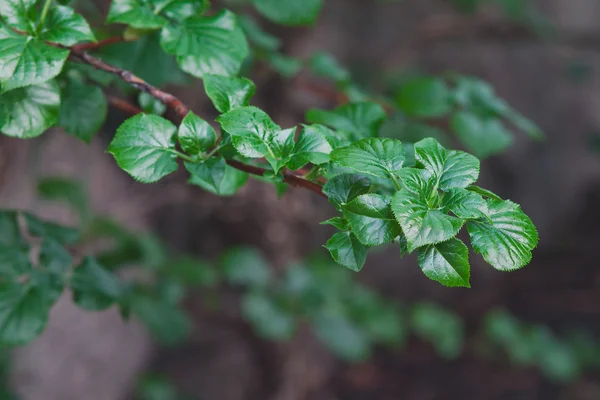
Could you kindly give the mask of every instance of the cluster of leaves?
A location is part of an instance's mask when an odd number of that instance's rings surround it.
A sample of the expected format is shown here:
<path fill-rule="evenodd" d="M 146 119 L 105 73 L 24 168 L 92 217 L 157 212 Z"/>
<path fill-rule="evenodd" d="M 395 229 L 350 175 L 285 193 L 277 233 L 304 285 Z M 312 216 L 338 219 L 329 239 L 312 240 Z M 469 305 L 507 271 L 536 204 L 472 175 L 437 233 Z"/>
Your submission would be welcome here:
<path fill-rule="evenodd" d="M 328 57 L 318 56 L 310 60 L 313 71 L 334 80 L 352 101 L 332 111 L 310 110 L 298 136 L 295 127 L 284 129 L 274 122 L 266 112 L 249 104 L 256 88 L 248 78 L 236 77 L 249 51 L 244 32 L 237 16 L 228 10 L 209 15 L 206 0 L 132 2 L 127 0 L 113 0 L 106 22 L 128 25 L 124 38 L 146 40 L 155 37 L 155 49 L 173 57 L 180 69 L 203 80 L 205 92 L 218 112 L 219 134 L 210 123 L 189 111 L 178 126 L 159 115 L 142 113 L 128 119 L 118 129 L 108 149 L 120 167 L 141 183 L 155 182 L 178 169 L 178 159 L 182 160 L 192 183 L 218 195 L 233 195 L 249 178 L 238 163 L 265 165 L 262 177 L 283 188 L 286 173 L 313 184 L 313 190 L 327 180 L 321 190 L 342 214 L 326 222 L 340 229 L 326 244 L 336 262 L 356 271 L 361 270 L 370 247 L 396 242 L 404 253 L 419 252 L 419 264 L 427 276 L 447 286 L 469 286 L 470 275 L 467 246 L 456 236 L 463 225 L 467 226 L 473 249 L 498 270 L 514 270 L 528 263 L 538 239 L 534 226 L 518 206 L 472 184 L 478 179 L 479 161 L 472 154 L 444 149 L 433 137 L 407 146 L 395 139 L 379 137 L 386 114 L 380 103 L 363 99 L 345 70 Z M 59 121 L 70 132 L 88 141 L 104 119 L 106 109 L 101 91 L 84 83 L 81 71 L 65 74 L 62 93 L 52 81 L 61 71 L 70 50 L 63 47 L 95 38 L 85 20 L 71 9 L 45 0 L 40 14 L 38 1 L 4 2 L 0 11 L 3 19 L 0 56 L 1 64 L 0 130 L 12 136 L 33 137 Z M 410 118 L 438 118 L 453 112 L 451 125 L 463 142 L 485 156 L 504 148 L 508 140 L 500 119 L 505 117 L 533 135 L 539 130 L 496 96 L 491 88 L 479 80 L 459 77 L 452 91 L 442 79 L 423 78 L 406 83 L 397 94 L 397 107 Z M 272 1 L 254 0 L 257 11 L 274 21 L 289 24 L 313 21 L 322 2 Z M 164 111 L 146 96 L 139 97 L 145 111 L 159 113 Z M 96 117 L 83 122 L 77 118 L 95 113 Z"/>
<path fill-rule="evenodd" d="M 389 300 L 355 280 L 355 275 L 318 255 L 288 266 L 281 275 L 274 275 L 274 270 L 259 252 L 250 248 L 228 249 L 218 262 L 212 263 L 194 257 L 171 254 L 160 240 L 150 235 L 130 232 L 118 223 L 92 213 L 83 187 L 77 182 L 65 178 L 47 177 L 39 182 L 38 191 L 42 199 L 66 203 L 80 218 L 79 230 L 41 221 L 27 213 L 5 212 L 0 220 L 3 253 L 0 287 L 4 316 L 0 315 L 0 343 L 7 345 L 21 344 L 34 338 L 43 330 L 51 306 L 66 287 L 71 287 L 73 302 L 88 310 L 101 310 L 114 305 L 119 306 L 124 316 L 131 314 L 143 322 L 162 345 L 176 345 L 187 338 L 192 324 L 180 305 L 188 291 L 200 289 L 209 310 L 218 309 L 223 292 L 240 293 L 240 314 L 261 338 L 277 341 L 289 340 L 301 324 L 307 324 L 327 348 L 344 360 L 355 362 L 367 359 L 377 345 L 400 349 L 411 335 L 430 344 L 441 357 L 448 359 L 460 358 L 466 345 L 465 324 L 456 313 L 432 303 L 418 302 L 409 305 Z M 492 359 L 507 353 L 512 364 L 538 367 L 548 378 L 561 382 L 567 382 L 578 377 L 583 371 L 598 367 L 597 356 L 600 346 L 584 333 L 575 333 L 564 339 L 558 338 L 546 326 L 523 324 L 504 311 L 492 311 L 487 317 L 478 341 L 483 355 Z M 140 397 L 167 395 L 178 398 L 172 387 L 159 380 L 149 380 L 140 387 Z M 71 258 L 85 247 L 97 248 L 95 255 L 76 265 Z M 119 274 L 129 267 L 142 267 L 145 274 Z M 18 298 L 12 297 L 12 292 L 23 294 Z"/>
<path fill-rule="evenodd" d="M 489 5 L 493 5 L 497 6 L 508 20 L 528 27 L 537 34 L 542 36 L 548 34 L 551 30 L 551 25 L 547 20 L 539 11 L 536 7 L 535 2 L 531 0 L 451 0 L 451 2 L 456 9 L 462 13 L 471 14 L 475 13 L 484 6 Z"/>
<path fill-rule="evenodd" d="M 520 366 L 538 368 L 547 378 L 557 382 L 568 383 L 577 379 L 585 370 L 600 370 L 599 356 L 600 352 L 600 346 L 594 338 L 590 336 L 588 332 L 577 330 L 572 331 L 562 338 L 557 336 L 548 326 L 540 324 L 532 324 L 521 322 L 505 310 L 491 310 L 487 315 L 484 324 L 484 334 L 487 341 L 487 347 L 482 349 L 483 353 L 492 358 L 498 358 L 498 351 L 506 355 L 511 363 Z"/>

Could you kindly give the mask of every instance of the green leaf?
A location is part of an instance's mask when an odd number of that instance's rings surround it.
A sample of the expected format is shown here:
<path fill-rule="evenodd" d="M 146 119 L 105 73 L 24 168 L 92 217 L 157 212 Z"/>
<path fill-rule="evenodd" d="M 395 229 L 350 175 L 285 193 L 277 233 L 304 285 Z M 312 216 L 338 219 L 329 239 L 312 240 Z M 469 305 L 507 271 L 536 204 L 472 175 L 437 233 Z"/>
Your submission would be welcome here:
<path fill-rule="evenodd" d="M 365 139 L 355 142 L 348 146 L 336 149 L 331 154 L 331 158 L 333 162 L 358 172 L 382 178 L 388 178 L 395 175 L 401 169 L 405 159 L 404 147 L 400 141 L 393 139 L 384 138 L 380 139 L 373 138 L 371 139 Z"/>
<path fill-rule="evenodd" d="M 251 323 L 253 327 L 261 337 L 271 340 L 290 340 L 294 334 L 295 322 L 292 316 L 276 304 L 275 301 L 266 294 L 261 292 L 252 291 L 243 296 L 241 305 L 243 317 Z"/>
<path fill-rule="evenodd" d="M 241 26 L 249 41 L 255 46 L 273 53 L 281 47 L 281 40 L 277 37 L 263 30 L 254 19 L 246 15 L 241 15 L 239 21 Z"/>
<path fill-rule="evenodd" d="M 503 199 L 494 193 L 488 190 L 475 185 L 470 186 L 466 189 L 475 193 L 479 194 L 484 197 L 490 198 L 490 199 L 502 201 Z"/>
<path fill-rule="evenodd" d="M 34 236 L 42 238 L 50 238 L 62 244 L 71 244 L 76 242 L 80 239 L 81 235 L 80 231 L 74 228 L 56 224 L 48 221 L 43 221 L 32 215 L 25 212 L 23 215 L 25 219 L 26 226 L 29 233 Z"/>
<path fill-rule="evenodd" d="M 43 288 L 27 284 L 2 280 L 0 283 L 0 344 L 12 346 L 17 345 L 22 345 L 32 340 L 40 334 L 46 326 L 51 305 L 43 289 Z"/>
<path fill-rule="evenodd" d="M 469 221 L 467 227 L 473 248 L 475 252 L 483 255 L 484 259 L 496 269 L 504 271 L 514 270 L 522 267 L 530 261 L 532 256 L 531 252 L 538 244 L 538 234 L 531 220 L 522 211 L 520 206 L 510 201 L 501 201 L 489 199 L 487 203 L 487 219 L 478 221 Z"/>
<path fill-rule="evenodd" d="M 330 158 L 329 154 L 331 153 L 332 147 L 327 139 L 328 129 L 319 125 L 303 126 L 302 131 L 289 156 L 290 158 L 286 165 L 291 170 L 297 170 L 309 163 L 320 165 L 328 162 Z"/>
<path fill-rule="evenodd" d="M 462 241 L 454 238 L 442 243 L 427 246 L 419 249 L 418 263 L 424 273 L 427 277 L 448 287 L 470 287 L 470 268 L 468 260 L 468 249 Z"/>
<path fill-rule="evenodd" d="M 462 320 L 455 314 L 448 311 L 435 304 L 425 303 L 417 303 L 414 307 L 411 314 L 412 326 L 414 333 L 420 338 L 431 343 L 439 354 L 446 359 L 454 359 L 461 355 L 464 344 L 464 328 Z"/>
<path fill-rule="evenodd" d="M 366 194 L 359 196 L 343 207 L 344 215 L 350 224 L 352 231 L 360 241 L 362 243 L 368 246 L 374 246 L 392 242 L 401 232 L 400 228 L 390 208 L 390 199 L 384 196 L 377 194 Z"/>
<path fill-rule="evenodd" d="M 59 89 L 55 82 L 51 81 L 43 84 L 16 89 L 0 95 L 0 132 L 8 136 L 23 138 L 31 138 L 39 136 L 52 126 L 56 125 L 59 119 L 60 102 Z"/>
<path fill-rule="evenodd" d="M 370 137 L 378 136 L 379 129 L 386 117 L 386 113 L 380 105 L 370 102 L 362 102 L 360 103 L 352 103 L 343 105 L 332 111 L 328 111 L 316 109 L 309 110 L 306 115 L 306 120 L 311 123 L 316 123 L 325 125 L 344 132 L 355 140 Z"/>
<path fill-rule="evenodd" d="M 42 30 L 39 35 L 40 40 L 46 42 L 58 43 L 64 46 L 71 46 L 81 41 L 95 41 L 94 35 L 86 20 L 80 15 L 76 13 L 71 7 L 63 6 L 55 6 L 50 9 Z"/>
<path fill-rule="evenodd" d="M 121 299 L 123 291 L 121 283 L 118 277 L 98 264 L 96 260 L 90 257 L 86 257 L 81 264 L 74 269 L 71 275 L 69 284 L 73 292 L 73 299 L 74 303 L 81 307 L 88 310 L 104 310 Z"/>
<path fill-rule="evenodd" d="M 0 14 L 5 22 L 11 27 L 23 31 L 30 33 L 34 33 L 36 28 L 34 10 L 33 8 L 37 1 L 38 0 L 3 0 L 0 4 Z"/>
<path fill-rule="evenodd" d="M 312 325 L 316 335 L 324 344 L 336 354 L 344 359 L 351 361 L 361 361 L 367 358 L 370 354 L 370 344 L 368 336 L 340 310 L 331 307 L 320 310 L 317 315 L 313 317 Z"/>
<path fill-rule="evenodd" d="M 331 54 L 323 52 L 317 52 L 310 57 L 309 64 L 310 68 L 315 75 L 327 78 L 337 83 L 343 83 L 350 80 L 350 74 L 347 69 L 340 65 L 336 59 Z"/>
<path fill-rule="evenodd" d="M 217 136 L 213 128 L 207 122 L 190 111 L 182 121 L 178 131 L 179 142 L 183 150 L 190 155 L 194 156 L 206 151 L 215 146 L 217 140 Z"/>
<path fill-rule="evenodd" d="M 131 301 L 131 312 L 145 324 L 153 336 L 162 344 L 168 346 L 172 346 L 181 343 L 190 333 L 192 329 L 192 323 L 186 313 L 174 305 L 165 301 L 153 298 L 147 295 L 135 295 Z"/>
<path fill-rule="evenodd" d="M 353 233 L 349 232 L 341 232 L 333 235 L 327 242 L 324 247 L 329 251 L 333 259 L 338 263 L 356 272 L 360 271 L 364 265 L 369 247 L 361 243 Z"/>
<path fill-rule="evenodd" d="M 106 21 L 106 23 L 122 23 L 140 29 L 158 29 L 168 24 L 168 19 L 156 14 L 152 3 L 159 3 L 140 0 L 113 0 L 110 7 Z"/>
<path fill-rule="evenodd" d="M 257 250 L 250 248 L 235 248 L 227 251 L 224 256 L 223 261 L 223 267 L 228 283 L 236 285 L 247 285 L 253 287 L 266 287 L 272 279 L 271 272 L 267 262 L 264 258 Z"/>
<path fill-rule="evenodd" d="M 446 241 L 455 236 L 463 225 L 464 220 L 448 215 L 441 211 L 435 208 L 430 208 L 424 194 L 419 195 L 405 190 L 396 193 L 392 200 L 391 207 L 399 223 L 406 238 L 409 253 L 413 251 L 417 248 L 425 245 L 434 244 Z"/>
<path fill-rule="evenodd" d="M 274 22 L 285 25 L 307 25 L 315 22 L 321 10 L 323 4 L 323 0 L 306 0 L 299 2 L 296 0 L 251 0 L 259 13 L 268 19 Z"/>
<path fill-rule="evenodd" d="M 455 133 L 466 148 L 478 157 L 484 158 L 504 151 L 513 143 L 513 136 L 505 129 L 500 120 L 493 118 L 483 119 L 472 113 L 466 112 L 457 112 L 452 118 L 450 122 L 451 129 Z"/>
<path fill-rule="evenodd" d="M 397 104 L 408 116 L 430 118 L 441 117 L 448 113 L 451 109 L 451 94 L 449 89 L 442 79 L 430 77 L 425 77 L 412 80 L 402 86 L 397 95 Z"/>
<path fill-rule="evenodd" d="M 213 16 L 207 17 L 192 17 L 177 25 L 169 25 L 161 30 L 161 45 L 165 52 L 176 56 L 179 66 L 185 71 L 196 77 L 202 78 L 205 74 L 224 75 L 228 76 L 237 74 L 248 53 L 248 44 L 234 14 L 225 10 Z"/>
<path fill-rule="evenodd" d="M 1 92 L 6 92 L 10 90 L 22 87 L 44 83 L 54 78 L 60 73 L 69 54 L 68 50 L 57 48 L 46 44 L 32 37 L 18 34 L 0 24 L 0 82 Z"/>
<path fill-rule="evenodd" d="M 200 163 L 185 163 L 186 169 L 191 173 L 191 177 L 188 183 L 199 186 L 212 193 L 222 196 L 232 196 L 245 184 L 249 175 L 228 165 L 222 157 L 212 157 L 207 160 Z"/>
<path fill-rule="evenodd" d="M 339 210 L 341 210 L 343 205 L 351 201 L 358 196 L 366 193 L 370 190 L 371 182 L 367 179 L 358 175 L 348 174 L 342 174 L 329 179 L 323 187 L 323 191 L 333 205 Z"/>
<path fill-rule="evenodd" d="M 71 255 L 61 244 L 54 240 L 50 239 L 45 239 L 40 246 L 39 261 L 39 266 L 52 273 L 63 275 L 73 264 L 73 259 Z"/>
<path fill-rule="evenodd" d="M 301 59 L 294 57 L 288 56 L 281 53 L 272 52 L 266 56 L 266 60 L 271 68 L 278 73 L 284 77 L 289 79 L 295 77 L 300 71 L 303 67 L 303 63 Z"/>
<path fill-rule="evenodd" d="M 108 110 L 107 101 L 101 88 L 95 85 L 89 85 L 74 81 L 70 81 L 61 91 L 61 103 L 59 117 L 59 125 L 64 128 L 67 133 L 88 143 L 90 143 L 95 134 L 100 130 L 107 116 Z"/>
<path fill-rule="evenodd" d="M 233 145 L 239 153 L 246 157 L 255 158 L 265 157 L 276 172 L 286 163 L 289 154 L 293 148 L 293 132 L 295 128 L 283 130 L 276 124 L 271 119 L 265 112 L 255 107 L 250 106 L 248 107 L 238 107 L 218 117 L 217 120 L 221 125 L 221 127 L 231 135 Z"/>
<path fill-rule="evenodd" d="M 465 152 L 452 150 L 447 150 L 443 147 L 433 138 L 428 138 L 415 143 L 414 147 L 416 160 L 423 166 L 427 172 L 437 180 L 437 186 L 442 190 L 448 190 L 452 188 L 464 188 L 470 185 L 476 181 L 479 175 L 480 162 L 477 158 Z"/>
<path fill-rule="evenodd" d="M 160 116 L 166 112 L 166 106 L 160 101 L 156 99 L 148 93 L 144 92 L 140 92 L 138 96 L 138 104 L 142 107 L 143 112 Z"/>
<path fill-rule="evenodd" d="M 177 169 L 176 155 L 174 153 L 175 146 L 176 128 L 172 123 L 165 119 L 157 116 L 140 114 L 125 121 L 118 129 L 107 151 L 114 156 L 119 166 L 131 175 L 134 179 L 146 183 L 154 182 L 171 173 Z"/>
<path fill-rule="evenodd" d="M 0 245 L 7 247 L 14 247 L 23 246 L 26 244 L 24 240 L 21 235 L 18 219 L 18 212 L 5 210 L 0 212 Z"/>
<path fill-rule="evenodd" d="M 29 256 L 28 249 L 24 248 L 9 246 L 2 244 L 0 247 L 0 275 L 4 279 L 13 278 L 17 278 L 26 274 L 32 270 L 32 266 L 29 260 Z"/>
<path fill-rule="evenodd" d="M 484 217 L 487 209 L 486 203 L 482 196 L 472 191 L 461 188 L 453 188 L 444 194 L 442 200 L 441 205 L 442 209 L 446 212 L 450 211 L 459 218 L 468 219 L 476 219 Z"/>
<path fill-rule="evenodd" d="M 335 217 L 319 223 L 322 225 L 331 225 L 342 231 L 350 230 L 350 227 L 348 222 L 345 218 L 341 217 Z"/>
<path fill-rule="evenodd" d="M 217 110 L 223 114 L 237 107 L 248 106 L 250 100 L 254 95 L 256 88 L 253 82 L 246 78 L 241 77 L 227 77 L 216 75 L 206 74 L 203 78 L 204 87 L 208 96 Z"/>

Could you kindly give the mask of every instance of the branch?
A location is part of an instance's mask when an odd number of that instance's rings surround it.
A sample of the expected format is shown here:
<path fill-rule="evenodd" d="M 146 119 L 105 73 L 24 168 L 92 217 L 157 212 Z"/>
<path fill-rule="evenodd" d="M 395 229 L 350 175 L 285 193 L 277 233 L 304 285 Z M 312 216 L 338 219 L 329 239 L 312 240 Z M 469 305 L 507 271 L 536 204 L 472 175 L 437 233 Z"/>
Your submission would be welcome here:
<path fill-rule="evenodd" d="M 110 37 L 96 42 L 84 43 L 72 46 L 70 49 L 72 51 L 76 51 L 80 52 L 94 50 L 107 45 L 118 43 L 125 41 L 124 37 L 118 36 L 113 36 L 115 37 Z"/>
<path fill-rule="evenodd" d="M 148 93 L 168 107 L 174 110 L 180 118 L 184 118 L 191 110 L 179 99 L 173 95 L 157 88 L 146 82 L 129 71 L 113 66 L 91 55 L 84 50 L 74 48 L 70 48 L 72 56 L 83 62 L 97 69 L 117 76 L 124 81 L 139 90 Z M 293 186 L 306 188 L 326 198 L 323 192 L 321 186 L 311 181 L 307 180 L 288 171 L 283 171 L 283 181 L 288 184 Z M 263 176 L 271 171 L 262 168 L 246 164 L 233 160 L 226 160 L 230 166 L 247 173 L 259 176 Z M 138 114 L 141 110 L 121 99 L 110 97 L 108 99 L 110 104 L 124 111 L 134 114 Z"/>
<path fill-rule="evenodd" d="M 122 111 L 127 114 L 135 115 L 143 112 L 143 110 L 136 106 L 123 99 L 108 95 L 106 97 L 109 104 L 113 107 Z"/>

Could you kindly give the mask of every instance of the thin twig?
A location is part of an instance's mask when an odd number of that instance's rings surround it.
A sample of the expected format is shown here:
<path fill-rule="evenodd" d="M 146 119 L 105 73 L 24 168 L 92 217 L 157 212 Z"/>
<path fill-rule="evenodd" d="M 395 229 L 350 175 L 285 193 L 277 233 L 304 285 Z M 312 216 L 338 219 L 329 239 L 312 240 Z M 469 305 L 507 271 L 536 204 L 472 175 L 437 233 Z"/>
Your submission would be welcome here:
<path fill-rule="evenodd" d="M 80 61 L 89 65 L 97 69 L 117 76 L 135 88 L 144 92 L 148 93 L 176 112 L 179 117 L 183 119 L 188 114 L 190 110 L 182 101 L 173 95 L 157 88 L 146 82 L 129 71 L 113 66 L 91 55 L 86 51 L 70 48 L 72 55 Z M 320 185 L 305 179 L 288 171 L 283 171 L 283 181 L 293 186 L 305 188 L 325 197 Z M 244 172 L 259 176 L 263 176 L 269 172 L 268 170 L 258 167 L 241 163 L 241 162 L 233 160 L 227 160 L 228 164 L 233 167 Z M 140 110 L 136 107 L 130 104 L 124 105 L 125 100 L 117 99 L 113 99 L 111 104 L 123 110 L 127 108 L 129 112 L 138 114 Z"/>
<path fill-rule="evenodd" d="M 108 102 L 111 106 L 124 112 L 128 114 L 135 115 L 143 112 L 143 110 L 136 106 L 123 99 L 114 96 L 108 95 L 106 97 Z"/>
<path fill-rule="evenodd" d="M 98 49 L 98 48 L 112 44 L 119 43 L 125 41 L 124 37 L 118 36 L 114 36 L 104 39 L 100 40 L 96 42 L 93 42 L 78 44 L 71 47 L 71 51 L 89 51 Z"/>

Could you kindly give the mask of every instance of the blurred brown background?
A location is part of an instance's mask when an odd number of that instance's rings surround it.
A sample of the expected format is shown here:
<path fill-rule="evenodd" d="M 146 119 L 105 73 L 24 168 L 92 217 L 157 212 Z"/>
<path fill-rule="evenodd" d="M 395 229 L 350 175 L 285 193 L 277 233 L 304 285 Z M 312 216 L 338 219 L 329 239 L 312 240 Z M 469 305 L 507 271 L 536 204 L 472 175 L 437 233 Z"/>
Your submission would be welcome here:
<path fill-rule="evenodd" d="M 373 254 L 359 277 L 389 296 L 400 300 L 431 299 L 458 311 L 473 330 L 489 308 L 504 305 L 522 319 L 546 323 L 558 332 L 576 324 L 600 334 L 600 267 L 597 254 L 600 241 L 600 156 L 590 144 L 600 131 L 600 0 L 540 0 L 536 6 L 552 23 L 557 34 L 543 39 L 521 26 L 509 23 L 493 9 L 473 16 L 458 15 L 445 0 L 409 0 L 389 2 L 370 0 L 328 0 L 316 28 L 273 29 L 284 37 L 287 54 L 303 56 L 320 49 L 330 51 L 377 86 L 382 71 L 392 72 L 416 68 L 434 73 L 452 70 L 479 76 L 491 82 L 503 98 L 542 127 L 548 140 L 538 144 L 518 134 L 515 145 L 505 154 L 483 161 L 481 185 L 521 203 L 539 229 L 541 241 L 530 266 L 508 275 L 485 266 L 479 257 L 474 257 L 472 290 L 446 289 L 424 277 L 411 256 L 399 262 L 396 250 Z M 459 360 L 442 361 L 428 345 L 414 341 L 398 352 L 380 352 L 368 363 L 352 366 L 338 362 L 308 333 L 302 333 L 291 343 L 275 344 L 259 341 L 244 329 L 195 314 L 194 335 L 185 346 L 172 350 L 158 350 L 140 325 L 123 323 L 116 309 L 101 314 L 80 311 L 66 297 L 54 308 L 49 328 L 35 343 L 17 351 L 13 383 L 24 400 L 108 400 L 129 399 L 138 374 L 149 369 L 167 374 L 182 390 L 208 400 L 339 400 L 562 399 L 585 400 L 600 399 L 600 375 L 588 374 L 575 385 L 561 387 L 547 381 L 536 371 L 487 362 L 467 351 Z M 41 175 L 64 174 L 88 181 L 95 210 L 117 217 L 135 230 L 152 229 L 177 249 L 210 257 L 232 244 L 258 245 L 278 267 L 317 249 L 331 234 L 330 228 L 317 224 L 333 212 L 326 201 L 295 188 L 278 201 L 272 187 L 255 181 L 235 197 L 223 200 L 186 185 L 183 174 L 154 185 L 135 184 L 104 151 L 113 128 L 123 116 L 113 112 L 105 133 L 89 147 L 55 130 L 36 142 L 0 138 L 0 204 L 4 207 L 28 208 L 43 215 L 68 222 L 68 215 L 58 208 L 35 202 L 34 184 Z M 259 103 L 284 127 L 302 121 L 305 109 L 333 105 L 296 91 L 287 81 L 268 73 L 257 78 Z M 213 112 L 198 86 L 178 92 L 202 116 Z M 187 304 L 193 313 L 195 305 L 193 295 Z"/>

